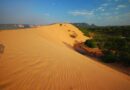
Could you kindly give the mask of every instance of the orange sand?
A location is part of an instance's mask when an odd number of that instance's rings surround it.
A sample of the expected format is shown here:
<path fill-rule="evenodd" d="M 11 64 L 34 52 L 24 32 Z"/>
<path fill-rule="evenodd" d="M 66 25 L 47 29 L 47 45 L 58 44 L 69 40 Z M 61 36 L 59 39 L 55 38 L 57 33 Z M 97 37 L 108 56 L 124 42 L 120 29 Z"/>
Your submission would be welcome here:
<path fill-rule="evenodd" d="M 65 24 L 61 26 L 59 24 L 55 24 L 55 25 L 46 26 L 42 26 L 37 28 L 33 28 L 20 30 L 10 30 L 0 31 L 0 42 L 4 44 L 5 45 L 5 49 L 4 53 L 0 56 L 0 90 L 130 90 L 130 77 L 122 73 L 116 71 L 106 66 L 94 61 L 90 58 L 82 55 L 76 52 L 72 49 L 70 48 L 75 42 L 76 41 L 83 41 L 87 39 L 77 28 L 70 24 Z M 71 37 L 70 36 L 74 31 L 77 35 L 76 39 Z"/>

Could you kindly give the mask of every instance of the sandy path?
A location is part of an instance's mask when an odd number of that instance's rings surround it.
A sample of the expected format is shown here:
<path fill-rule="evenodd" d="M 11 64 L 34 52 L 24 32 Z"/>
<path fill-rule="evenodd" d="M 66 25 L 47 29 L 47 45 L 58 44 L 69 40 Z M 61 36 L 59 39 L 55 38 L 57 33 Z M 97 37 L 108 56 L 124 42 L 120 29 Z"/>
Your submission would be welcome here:
<path fill-rule="evenodd" d="M 126 75 L 116 71 L 89 58 L 81 55 L 68 47 L 62 43 L 64 41 L 68 43 L 68 44 L 72 44 L 72 39 L 68 37 L 67 36 L 63 38 L 58 35 L 58 32 L 56 30 L 57 34 L 55 36 L 54 33 L 50 33 L 54 31 L 42 31 L 45 30 L 43 28 L 47 29 L 47 28 L 51 29 L 54 28 L 55 27 L 51 26 L 52 28 L 48 27 L 44 27 L 42 28 L 43 30 L 37 30 L 39 31 L 34 30 L 8 31 L 4 31 L 0 32 L 0 41 L 6 46 L 5 51 L 0 58 L 0 90 L 130 90 L 130 77 Z M 52 37 L 48 36 L 49 32 Z M 63 33 L 61 30 L 60 34 Z M 57 39 L 58 36 L 58 41 Z"/>

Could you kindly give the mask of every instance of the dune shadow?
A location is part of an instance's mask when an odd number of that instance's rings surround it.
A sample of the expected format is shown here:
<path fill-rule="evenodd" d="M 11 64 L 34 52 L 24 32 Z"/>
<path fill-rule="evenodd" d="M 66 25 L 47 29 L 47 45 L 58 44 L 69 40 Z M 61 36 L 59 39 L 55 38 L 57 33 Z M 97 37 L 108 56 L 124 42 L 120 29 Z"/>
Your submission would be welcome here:
<path fill-rule="evenodd" d="M 82 42 L 75 41 L 74 44 L 75 45 L 71 45 L 65 42 L 62 43 L 67 46 L 69 48 L 73 50 L 82 55 L 87 56 L 94 58 L 101 58 L 97 56 L 95 56 L 95 53 L 86 52 L 88 51 L 84 49 L 83 46 Z"/>
<path fill-rule="evenodd" d="M 69 48 L 74 50 L 73 46 L 65 42 L 61 42 Z"/>
<path fill-rule="evenodd" d="M 79 46 L 78 47 L 76 43 L 73 47 L 75 51 L 83 55 L 86 55 L 86 51 L 84 50 Z"/>
<path fill-rule="evenodd" d="M 83 49 L 77 48 L 75 46 L 76 44 L 73 45 L 73 46 L 65 42 L 62 43 L 64 44 L 69 48 L 77 52 L 78 53 L 83 54 L 81 55 L 86 55 L 86 53 Z"/>

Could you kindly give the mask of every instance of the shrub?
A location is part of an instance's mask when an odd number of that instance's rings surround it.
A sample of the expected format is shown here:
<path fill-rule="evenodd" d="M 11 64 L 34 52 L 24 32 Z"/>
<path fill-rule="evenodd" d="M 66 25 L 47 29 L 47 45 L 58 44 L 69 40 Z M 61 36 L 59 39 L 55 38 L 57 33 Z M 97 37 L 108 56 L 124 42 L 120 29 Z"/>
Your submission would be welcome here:
<path fill-rule="evenodd" d="M 123 62 L 124 65 L 126 66 L 130 66 L 130 53 L 128 52 L 120 52 L 119 55 L 120 61 Z"/>
<path fill-rule="evenodd" d="M 118 57 L 114 54 L 112 53 L 114 52 L 109 51 L 105 51 L 104 54 L 104 56 L 102 56 L 102 61 L 106 63 L 112 63 L 116 62 L 117 58 Z"/>
<path fill-rule="evenodd" d="M 85 45 L 91 48 L 96 48 L 97 46 L 96 42 L 95 41 L 91 39 L 92 40 L 87 40 L 85 41 Z"/>
<path fill-rule="evenodd" d="M 75 38 L 78 36 L 77 33 L 73 32 L 74 33 L 70 34 L 70 37 Z"/>
<path fill-rule="evenodd" d="M 58 24 L 61 26 L 62 26 L 62 24 Z"/>

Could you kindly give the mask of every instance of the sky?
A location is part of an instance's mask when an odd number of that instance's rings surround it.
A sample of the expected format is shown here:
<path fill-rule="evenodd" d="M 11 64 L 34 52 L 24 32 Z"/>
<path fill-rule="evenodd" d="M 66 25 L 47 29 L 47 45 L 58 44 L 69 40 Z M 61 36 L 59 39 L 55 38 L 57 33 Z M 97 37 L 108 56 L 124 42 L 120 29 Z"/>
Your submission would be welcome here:
<path fill-rule="evenodd" d="M 0 24 L 43 24 L 58 23 L 62 22 L 75 23 L 75 22 L 80 23 L 85 23 L 94 24 L 102 26 L 107 25 L 130 25 L 130 0 L 0 0 Z"/>

